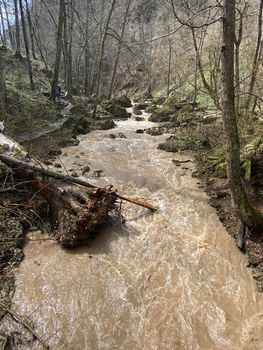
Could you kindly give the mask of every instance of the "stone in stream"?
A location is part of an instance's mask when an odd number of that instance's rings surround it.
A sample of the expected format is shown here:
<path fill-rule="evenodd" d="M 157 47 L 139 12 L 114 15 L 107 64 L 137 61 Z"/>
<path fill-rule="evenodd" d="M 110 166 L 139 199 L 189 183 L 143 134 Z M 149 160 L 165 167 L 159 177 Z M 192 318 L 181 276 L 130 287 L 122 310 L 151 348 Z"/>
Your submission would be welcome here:
<path fill-rule="evenodd" d="M 144 132 L 144 130 L 142 129 L 137 129 L 136 132 L 138 134 L 143 134 Z"/>
<path fill-rule="evenodd" d="M 116 135 L 114 134 L 110 134 L 107 136 L 111 139 L 115 139 L 116 137 Z"/>
<path fill-rule="evenodd" d="M 62 165 L 59 163 L 55 163 L 54 166 L 56 168 L 62 168 Z"/>
<path fill-rule="evenodd" d="M 82 171 L 82 175 L 84 175 L 88 172 L 90 171 L 90 167 L 89 166 L 85 166 Z"/>
<path fill-rule="evenodd" d="M 71 175 L 73 177 L 79 177 L 79 176 L 75 170 Z"/>
<path fill-rule="evenodd" d="M 128 108 L 132 107 L 132 104 L 130 99 L 125 95 L 122 96 L 114 99 L 114 102 L 118 105 L 125 108 Z"/>
<path fill-rule="evenodd" d="M 142 111 L 137 107 L 139 106 L 135 106 L 133 109 L 133 113 L 136 115 L 142 115 L 143 114 Z"/>
<path fill-rule="evenodd" d="M 118 135 L 120 138 L 127 139 L 127 137 L 121 132 L 119 132 Z"/>
<path fill-rule="evenodd" d="M 103 170 L 95 170 L 92 175 L 92 177 L 97 178 L 101 177 L 101 172 L 102 174 Z"/>
<path fill-rule="evenodd" d="M 142 117 L 137 117 L 136 116 L 135 121 L 143 121 L 146 120 Z"/>

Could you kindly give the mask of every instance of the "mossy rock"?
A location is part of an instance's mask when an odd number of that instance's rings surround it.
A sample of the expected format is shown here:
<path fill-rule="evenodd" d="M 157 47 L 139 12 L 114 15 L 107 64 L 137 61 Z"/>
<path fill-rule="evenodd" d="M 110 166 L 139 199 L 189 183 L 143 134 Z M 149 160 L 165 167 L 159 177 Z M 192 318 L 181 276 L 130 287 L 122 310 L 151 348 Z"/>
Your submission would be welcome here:
<path fill-rule="evenodd" d="M 51 156 L 55 156 L 60 155 L 62 154 L 62 150 L 57 148 L 53 148 L 48 150 L 48 155 Z"/>
<path fill-rule="evenodd" d="M 74 116 L 77 116 L 82 117 L 82 116 L 86 117 L 90 117 L 88 107 L 86 105 L 82 104 L 78 104 L 74 106 L 71 109 L 70 114 Z"/>
<path fill-rule="evenodd" d="M 166 107 L 161 107 L 163 108 L 159 108 L 157 111 L 153 112 L 152 116 L 149 119 L 149 121 L 154 122 L 166 122 L 170 121 L 171 116 L 175 113 L 170 109 Z"/>
<path fill-rule="evenodd" d="M 116 118 L 129 118 L 129 114 L 124 107 L 122 107 L 118 105 L 112 100 L 103 100 L 100 105 L 101 105 L 102 108 L 108 112 L 113 116 Z"/>
<path fill-rule="evenodd" d="M 148 106 L 148 104 L 144 102 L 141 102 L 137 104 L 136 107 L 140 110 L 146 110 L 146 109 Z"/>
<path fill-rule="evenodd" d="M 133 109 L 133 113 L 136 115 L 142 115 L 143 114 L 140 108 L 137 107 L 139 106 L 135 106 Z"/>
<path fill-rule="evenodd" d="M 189 150 L 195 150 L 205 148 L 209 148 L 210 146 L 209 140 L 205 137 L 198 139 L 193 139 L 192 137 L 188 136 L 172 136 L 165 141 L 167 142 L 161 143 L 158 147 L 158 149 L 164 150 L 168 152 L 177 152 Z"/>
<path fill-rule="evenodd" d="M 128 108 L 132 107 L 132 104 L 130 99 L 125 95 L 122 96 L 114 99 L 114 102 L 118 105 L 125 108 Z"/>
<path fill-rule="evenodd" d="M 97 121 L 95 124 L 95 128 L 98 130 L 108 130 L 113 129 L 116 125 L 112 119 L 104 119 L 106 120 Z"/>
<path fill-rule="evenodd" d="M 156 111 L 158 108 L 156 105 L 151 105 L 147 107 L 145 111 L 148 113 L 152 113 Z"/>

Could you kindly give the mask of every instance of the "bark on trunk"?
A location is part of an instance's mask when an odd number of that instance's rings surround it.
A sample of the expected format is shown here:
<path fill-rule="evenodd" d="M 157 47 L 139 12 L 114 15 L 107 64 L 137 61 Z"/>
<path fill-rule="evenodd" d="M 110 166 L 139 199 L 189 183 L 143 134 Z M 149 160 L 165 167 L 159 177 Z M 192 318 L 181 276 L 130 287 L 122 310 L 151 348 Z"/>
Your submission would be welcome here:
<path fill-rule="evenodd" d="M 110 86 L 108 97 L 111 98 L 112 96 L 115 79 L 119 62 L 120 55 L 124 37 L 127 19 L 129 12 L 129 11 L 131 0 L 128 0 L 127 2 L 125 14 L 120 38 L 119 37 L 117 56 L 115 62 L 112 76 Z"/>
<path fill-rule="evenodd" d="M 7 114 L 6 105 L 6 88 L 5 81 L 3 73 L 3 65 L 2 54 L 0 50 L 0 121 L 6 121 Z"/>
<path fill-rule="evenodd" d="M 57 32 L 56 41 L 56 55 L 54 68 L 53 79 L 52 77 L 51 88 L 50 99 L 54 101 L 55 101 L 56 95 L 56 86 L 58 82 L 60 68 L 61 60 L 62 46 L 62 42 L 63 26 L 65 18 L 66 13 L 65 12 L 65 0 L 60 0 L 59 16 Z"/>
<path fill-rule="evenodd" d="M 112 15 L 115 7 L 116 1 L 117 0 L 112 0 L 111 6 L 110 9 L 105 26 L 102 40 L 100 53 L 99 56 L 98 68 L 96 76 L 96 87 L 95 96 L 96 100 L 94 109 L 93 114 L 93 118 L 96 118 L 97 109 L 99 96 L 100 92 L 101 80 L 101 73 L 103 60 L 104 54 L 105 45 L 107 37 L 108 31 L 109 26 Z"/>
<path fill-rule="evenodd" d="M 262 47 L 262 24 L 263 4 L 263 0 L 260 0 L 259 14 L 258 23 L 258 31 L 257 44 L 253 62 L 250 84 L 249 83 L 248 97 L 246 102 L 245 109 L 248 113 L 250 111 L 251 107 L 252 98 L 257 76 L 259 64 L 259 60 L 261 55 Z"/>
<path fill-rule="evenodd" d="M 24 43 L 26 52 L 27 63 L 29 76 L 31 86 L 31 90 L 34 91 L 34 87 L 33 74 L 30 56 L 29 46 L 27 32 L 23 6 L 22 0 L 19 0 L 20 9 L 22 26 L 24 39 Z"/>
<path fill-rule="evenodd" d="M 235 0 L 224 0 L 224 7 L 223 30 L 222 63 L 223 100 L 223 116 L 227 147 L 227 172 L 233 201 L 238 215 L 242 222 L 252 231 L 262 232 L 263 228 L 263 216 L 248 200 L 242 181 L 240 167 L 240 145 L 237 124 L 236 120 L 235 103 L 234 74 L 234 49 L 235 27 Z"/>
<path fill-rule="evenodd" d="M 15 21 L 16 39 L 16 51 L 15 56 L 20 59 L 21 59 L 22 55 L 21 56 L 21 51 L 20 34 L 20 26 L 19 15 L 18 4 L 18 0 L 14 0 L 15 16 Z"/>

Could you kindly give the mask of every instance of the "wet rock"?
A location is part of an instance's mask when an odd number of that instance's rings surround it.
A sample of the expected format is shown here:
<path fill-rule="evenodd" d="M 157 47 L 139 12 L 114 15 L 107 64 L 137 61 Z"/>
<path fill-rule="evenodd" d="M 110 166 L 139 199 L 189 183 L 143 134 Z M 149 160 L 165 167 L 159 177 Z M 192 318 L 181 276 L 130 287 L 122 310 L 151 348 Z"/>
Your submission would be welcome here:
<path fill-rule="evenodd" d="M 62 150 L 60 149 L 49 149 L 48 152 L 49 157 L 50 156 L 54 156 L 61 155 L 62 154 Z"/>
<path fill-rule="evenodd" d="M 127 139 L 127 137 L 121 132 L 118 133 L 119 138 Z"/>
<path fill-rule="evenodd" d="M 59 163 L 55 163 L 54 166 L 56 168 L 62 168 L 62 165 Z"/>
<path fill-rule="evenodd" d="M 75 158 L 80 158 L 80 156 L 79 155 L 75 155 Z"/>
<path fill-rule="evenodd" d="M 149 121 L 154 122 L 166 122 L 170 121 L 171 117 L 174 115 L 174 111 L 166 107 L 161 107 L 163 108 L 159 108 L 157 111 L 153 112 L 152 116 L 149 119 Z"/>
<path fill-rule="evenodd" d="M 116 135 L 114 134 L 110 134 L 107 136 L 111 139 L 116 139 Z"/>
<path fill-rule="evenodd" d="M 113 117 L 118 118 L 122 118 L 127 119 L 129 118 L 129 114 L 124 107 L 121 106 L 115 103 L 114 100 L 103 100 L 101 103 L 101 107 L 113 116 Z"/>
<path fill-rule="evenodd" d="M 142 111 L 137 107 L 139 106 L 135 106 L 133 109 L 133 113 L 136 115 L 142 115 L 143 114 Z"/>
<path fill-rule="evenodd" d="M 125 108 L 128 108 L 132 107 L 132 104 L 130 99 L 125 95 L 122 96 L 114 99 L 114 102 L 118 105 Z"/>
<path fill-rule="evenodd" d="M 137 129 L 136 132 L 138 134 L 143 134 L 144 132 L 144 130 L 142 129 Z"/>
<path fill-rule="evenodd" d="M 152 127 L 154 128 L 147 129 L 146 133 L 152 136 L 158 136 L 163 134 L 164 132 L 165 134 L 166 129 L 161 127 Z"/>
<path fill-rule="evenodd" d="M 151 105 L 147 107 L 145 111 L 148 113 L 152 113 L 156 111 L 158 108 L 156 105 Z"/>
<path fill-rule="evenodd" d="M 69 140 L 68 141 L 68 145 L 77 146 L 79 145 L 80 141 L 78 139 L 72 138 Z"/>
<path fill-rule="evenodd" d="M 76 178 L 79 177 L 79 176 L 75 170 L 71 175 L 71 176 Z"/>
<path fill-rule="evenodd" d="M 94 125 L 95 127 L 94 128 L 98 130 L 108 130 L 113 129 L 116 125 L 112 119 L 109 119 L 105 120 L 97 121 Z"/>
<path fill-rule="evenodd" d="M 95 170 L 92 175 L 92 177 L 97 178 L 101 177 L 101 175 L 103 171 L 104 170 Z"/>
<path fill-rule="evenodd" d="M 47 160 L 43 160 L 43 163 L 48 166 L 50 165 L 54 165 L 53 164 L 51 161 Z"/>
<path fill-rule="evenodd" d="M 85 166 L 82 171 L 82 175 L 84 175 L 90 171 L 90 167 L 89 166 Z"/>
<path fill-rule="evenodd" d="M 140 102 L 136 105 L 136 109 L 137 108 L 140 110 L 144 110 L 148 107 L 148 103 L 144 102 Z"/>
<path fill-rule="evenodd" d="M 142 117 L 135 117 L 135 121 L 143 121 L 146 120 Z"/>

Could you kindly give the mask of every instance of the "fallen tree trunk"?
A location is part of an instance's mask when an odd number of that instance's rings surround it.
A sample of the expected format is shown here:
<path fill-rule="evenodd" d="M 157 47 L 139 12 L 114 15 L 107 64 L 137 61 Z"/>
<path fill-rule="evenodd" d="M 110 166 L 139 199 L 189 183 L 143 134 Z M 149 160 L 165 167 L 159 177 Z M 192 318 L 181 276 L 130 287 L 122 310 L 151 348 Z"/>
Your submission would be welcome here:
<path fill-rule="evenodd" d="M 71 183 L 77 184 L 87 188 L 97 189 L 99 188 L 83 180 L 67 175 L 60 174 L 46 169 L 35 166 L 23 161 L 17 159 L 13 157 L 2 154 L 0 154 L 0 160 L 7 165 L 12 168 L 17 167 L 17 169 L 22 168 L 28 169 L 34 171 L 35 173 L 45 175 L 49 177 L 62 180 L 66 182 Z M 158 206 L 155 205 L 146 201 L 142 200 L 135 199 L 122 196 L 116 193 L 117 198 L 146 208 L 153 211 L 158 210 Z"/>
<path fill-rule="evenodd" d="M 5 152 L 0 154 L 0 161 L 7 165 L 11 169 L 15 176 L 30 184 L 36 194 L 40 195 L 48 202 L 50 210 L 50 214 L 57 241 L 62 245 L 68 247 L 73 247 L 87 242 L 99 226 L 106 221 L 110 212 L 119 209 L 118 200 L 124 200 L 142 206 L 151 210 L 156 210 L 158 207 L 150 203 L 140 200 L 125 197 L 118 194 L 110 188 L 99 188 L 83 180 L 60 174 L 41 167 L 34 165 L 36 164 L 42 166 L 42 163 L 33 160 L 34 164 L 23 161 L 26 157 L 24 150 L 19 153 L 19 145 L 15 143 L 15 147 L 13 150 L 10 144 Z M 85 191 L 80 191 L 77 187 L 73 188 L 69 184 L 81 185 L 85 187 Z M 23 160 L 17 158 L 20 156 Z"/>

